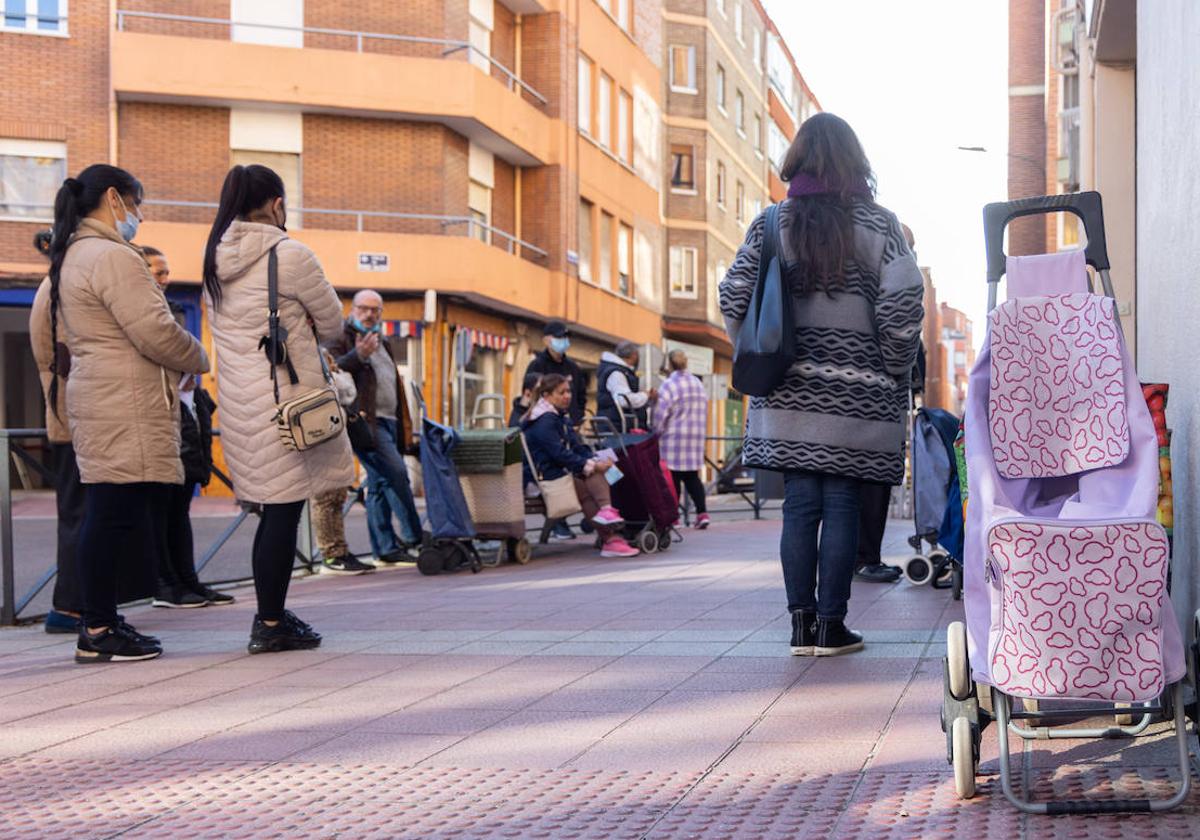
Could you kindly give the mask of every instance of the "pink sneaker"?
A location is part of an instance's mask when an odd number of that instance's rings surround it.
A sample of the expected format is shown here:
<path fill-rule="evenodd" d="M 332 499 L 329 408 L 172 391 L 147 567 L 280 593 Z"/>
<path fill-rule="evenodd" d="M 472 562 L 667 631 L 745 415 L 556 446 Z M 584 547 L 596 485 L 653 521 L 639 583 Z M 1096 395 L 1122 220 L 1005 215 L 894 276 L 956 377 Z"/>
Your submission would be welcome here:
<path fill-rule="evenodd" d="M 607 506 L 600 509 L 592 519 L 593 522 L 602 526 L 614 526 L 623 524 L 624 520 L 620 513 L 612 506 Z"/>
<path fill-rule="evenodd" d="M 606 558 L 625 558 L 637 556 L 640 552 L 629 544 L 626 540 L 618 536 L 612 536 L 602 545 L 601 557 Z"/>
<path fill-rule="evenodd" d="M 703 530 L 708 528 L 710 524 L 710 516 L 706 513 L 698 516 L 695 527 L 696 529 Z"/>

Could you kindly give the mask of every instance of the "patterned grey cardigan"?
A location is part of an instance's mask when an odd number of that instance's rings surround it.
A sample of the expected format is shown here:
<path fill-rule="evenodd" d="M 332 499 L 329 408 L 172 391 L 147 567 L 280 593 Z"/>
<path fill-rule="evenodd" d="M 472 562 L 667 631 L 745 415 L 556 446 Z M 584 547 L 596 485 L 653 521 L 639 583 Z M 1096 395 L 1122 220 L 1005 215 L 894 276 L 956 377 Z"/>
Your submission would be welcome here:
<path fill-rule="evenodd" d="M 854 200 L 855 257 L 846 264 L 846 288 L 832 295 L 821 292 L 795 297 L 796 360 L 782 385 L 768 396 L 751 398 L 742 457 L 748 466 L 785 471 L 809 471 L 893 484 L 903 481 L 905 422 L 910 376 L 920 338 L 923 315 L 923 278 L 894 214 L 870 201 Z M 719 288 L 720 304 L 730 336 L 734 341 L 745 317 L 757 279 L 766 211 L 751 223 L 745 239 Z M 780 247 L 785 266 L 795 262 L 788 236 L 797 199 L 788 199 L 780 207 Z"/>

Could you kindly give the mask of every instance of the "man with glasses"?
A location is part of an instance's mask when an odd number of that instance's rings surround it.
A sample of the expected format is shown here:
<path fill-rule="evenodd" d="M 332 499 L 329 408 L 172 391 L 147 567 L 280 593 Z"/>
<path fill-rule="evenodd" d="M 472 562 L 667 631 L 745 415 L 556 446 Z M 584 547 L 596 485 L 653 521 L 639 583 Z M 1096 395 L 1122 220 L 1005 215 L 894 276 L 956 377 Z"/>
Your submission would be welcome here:
<path fill-rule="evenodd" d="M 408 551 L 421 543 L 421 528 L 404 459 L 405 454 L 414 451 L 414 436 L 402 379 L 399 374 L 390 342 L 382 333 L 383 299 L 376 291 L 363 289 L 355 295 L 341 340 L 328 345 L 339 368 L 353 375 L 358 395 L 358 407 L 365 415 L 374 440 L 372 449 L 355 446 L 354 451 L 367 472 L 369 487 L 367 502 L 368 524 L 372 548 L 381 563 L 391 564 L 410 559 Z M 393 529 L 391 519 L 393 511 L 399 520 L 401 533 L 399 539 Z"/>

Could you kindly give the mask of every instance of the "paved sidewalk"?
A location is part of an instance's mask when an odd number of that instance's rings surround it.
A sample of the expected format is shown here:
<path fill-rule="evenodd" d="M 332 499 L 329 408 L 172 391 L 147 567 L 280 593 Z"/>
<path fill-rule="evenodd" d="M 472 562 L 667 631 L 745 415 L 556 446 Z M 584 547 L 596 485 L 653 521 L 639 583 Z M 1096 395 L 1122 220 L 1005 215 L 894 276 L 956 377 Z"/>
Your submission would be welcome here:
<path fill-rule="evenodd" d="M 127 615 L 140 629 L 162 636 L 168 654 L 154 662 L 106 666 L 74 666 L 71 638 L 47 636 L 37 628 L 0 631 L 0 837 L 624 838 L 891 837 L 1200 837 L 1200 792 L 1181 811 L 1152 817 L 1026 818 L 1005 803 L 995 776 L 982 780 L 976 800 L 956 801 L 938 721 L 944 627 L 961 614 L 946 592 L 898 585 L 855 584 L 851 621 L 869 640 L 863 654 L 824 660 L 791 657 L 776 548 L 779 522 L 723 522 L 658 556 L 602 562 L 585 546 L 518 566 L 427 579 L 408 568 L 359 577 L 295 581 L 289 606 L 326 636 L 319 651 L 248 657 L 244 649 L 253 610 L 251 590 L 241 589 L 237 606 L 183 612 L 138 608 Z M 1044 792 L 1160 789 L 1173 776 L 1162 737 L 1139 746 L 1042 742 L 1023 749 L 1020 776 Z M 984 771 L 996 773 L 995 727 L 984 741 Z M 899 550 L 902 525 L 897 524 L 888 543 Z"/>

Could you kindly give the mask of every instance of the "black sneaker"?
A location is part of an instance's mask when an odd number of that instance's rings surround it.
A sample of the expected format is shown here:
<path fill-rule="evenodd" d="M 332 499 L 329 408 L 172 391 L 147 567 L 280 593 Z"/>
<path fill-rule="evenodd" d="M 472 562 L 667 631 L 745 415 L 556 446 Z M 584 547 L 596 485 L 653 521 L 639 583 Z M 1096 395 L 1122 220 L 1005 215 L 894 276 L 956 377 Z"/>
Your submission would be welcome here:
<path fill-rule="evenodd" d="M 817 617 L 815 613 L 809 612 L 792 612 L 791 617 L 792 621 L 791 654 L 795 656 L 812 656 L 816 633 L 815 628 Z"/>
<path fill-rule="evenodd" d="M 864 644 L 862 635 L 846 627 L 843 620 L 837 619 L 818 619 L 816 624 L 813 656 L 835 656 L 855 652 L 863 649 Z"/>
<path fill-rule="evenodd" d="M 284 610 L 282 619 L 273 626 L 269 626 L 256 615 L 253 623 L 250 641 L 248 645 L 248 653 L 253 654 L 317 648 L 321 642 L 321 636 L 308 624 L 300 620 L 289 611 Z"/>
<path fill-rule="evenodd" d="M 164 586 L 159 588 L 157 593 L 152 601 L 152 606 L 162 608 L 198 608 L 207 606 L 209 603 L 208 599 L 182 586 Z"/>
<path fill-rule="evenodd" d="M 207 600 L 210 606 L 216 606 L 227 605 L 235 603 L 235 597 L 229 594 L 214 589 L 203 584 L 199 584 L 191 590 L 197 595 Z"/>
<path fill-rule="evenodd" d="M 382 555 L 377 556 L 378 563 L 388 567 L 393 567 L 402 563 L 416 563 L 416 556 L 412 553 L 414 549 L 405 547 Z"/>
<path fill-rule="evenodd" d="M 893 583 L 899 580 L 903 572 L 897 567 L 879 563 L 861 566 L 856 569 L 854 576 L 857 580 L 876 583 Z"/>
<path fill-rule="evenodd" d="M 324 560 L 323 573 L 346 575 L 359 575 L 375 571 L 375 566 L 360 561 L 353 555 L 348 554 L 340 557 Z"/>
<path fill-rule="evenodd" d="M 91 634 L 84 630 L 79 633 L 75 655 L 75 661 L 82 664 L 144 660 L 156 658 L 163 653 L 161 645 L 156 642 L 150 642 L 135 632 L 130 632 L 125 624 L 117 624 L 97 634 Z"/>
<path fill-rule="evenodd" d="M 161 646 L 161 642 L 159 638 L 155 636 L 139 632 L 133 626 L 126 622 L 123 616 L 118 615 L 118 619 L 117 626 L 127 633 L 143 643 Z"/>

